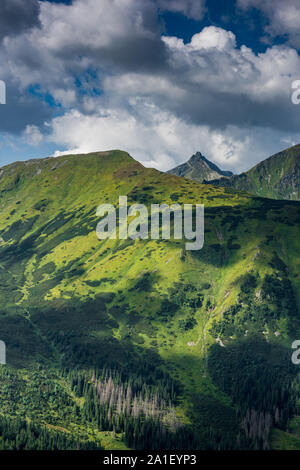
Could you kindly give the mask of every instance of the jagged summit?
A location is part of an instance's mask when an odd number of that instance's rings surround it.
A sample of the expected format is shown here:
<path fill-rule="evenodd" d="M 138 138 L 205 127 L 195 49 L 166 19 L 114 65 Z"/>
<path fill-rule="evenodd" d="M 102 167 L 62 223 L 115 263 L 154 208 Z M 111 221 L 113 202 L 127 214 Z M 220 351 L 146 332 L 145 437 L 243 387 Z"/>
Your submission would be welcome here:
<path fill-rule="evenodd" d="M 223 171 L 216 165 L 210 161 L 200 152 L 196 152 L 187 162 L 172 169 L 166 173 L 172 174 L 194 180 L 200 182 L 214 180 L 223 177 L 229 177 L 233 175 L 233 173 L 229 171 Z"/>

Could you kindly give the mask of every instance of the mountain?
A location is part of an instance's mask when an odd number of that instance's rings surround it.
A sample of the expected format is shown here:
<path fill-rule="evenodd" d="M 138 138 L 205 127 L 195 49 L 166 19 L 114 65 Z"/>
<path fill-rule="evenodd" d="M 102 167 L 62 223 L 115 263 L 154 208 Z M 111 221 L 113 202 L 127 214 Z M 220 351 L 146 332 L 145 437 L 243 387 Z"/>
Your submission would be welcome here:
<path fill-rule="evenodd" d="M 235 175 L 228 178 L 224 178 L 216 179 L 210 182 L 215 185 L 220 186 L 230 187 L 248 192 L 259 196 L 278 199 L 300 200 L 300 144 L 299 144 L 274 155 L 263 161 L 248 171 L 239 175 Z"/>
<path fill-rule="evenodd" d="M 166 173 L 172 174 L 194 180 L 201 183 L 205 180 L 208 181 L 217 179 L 223 177 L 229 177 L 233 175 L 233 173 L 229 171 L 224 171 L 220 170 L 217 166 L 204 157 L 200 152 L 197 152 L 185 163 L 178 166 L 170 170 Z"/>
<path fill-rule="evenodd" d="M 116 449 L 179 449 L 294 448 L 300 445 L 297 431 L 298 367 L 291 362 L 291 343 L 300 336 L 299 310 L 300 306 L 300 202 L 264 199 L 214 186 L 206 185 L 144 167 L 125 152 L 115 150 L 84 155 L 74 155 L 18 162 L 0 169 L 0 340 L 6 343 L 7 365 L 0 365 L 0 448 L 35 449 L 95 448 Z M 185 240 L 117 239 L 97 240 L 96 229 L 99 219 L 95 212 L 100 203 L 118 204 L 120 194 L 128 196 L 128 204 L 143 203 L 149 208 L 152 203 L 205 204 L 205 246 L 200 251 L 185 251 Z"/>

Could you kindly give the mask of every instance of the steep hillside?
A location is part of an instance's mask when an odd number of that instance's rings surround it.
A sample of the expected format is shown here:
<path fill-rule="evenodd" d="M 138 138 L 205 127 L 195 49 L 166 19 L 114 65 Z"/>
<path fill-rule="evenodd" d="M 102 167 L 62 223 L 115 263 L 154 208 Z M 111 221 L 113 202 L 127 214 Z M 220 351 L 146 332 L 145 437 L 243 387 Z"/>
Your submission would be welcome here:
<path fill-rule="evenodd" d="M 289 201 L 273 201 L 198 183 L 143 167 L 125 152 L 113 151 L 35 160 L 9 165 L 0 170 L 0 337 L 7 345 L 7 365 L 0 366 L 0 448 L 140 448 L 203 449 L 269 447 L 269 430 L 276 425 L 284 432 L 291 417 L 296 413 L 297 367 L 291 363 L 290 341 L 299 338 L 300 203 Z M 205 242 L 202 251 L 185 251 L 185 240 L 98 240 L 96 234 L 96 208 L 103 203 L 117 204 L 120 195 L 128 195 L 128 203 L 203 203 L 205 207 Z M 279 430 L 274 429 L 277 447 Z M 33 432 L 42 437 L 33 440 Z"/>
<path fill-rule="evenodd" d="M 233 173 L 229 171 L 224 171 L 220 170 L 217 166 L 208 160 L 199 152 L 196 152 L 187 162 L 172 169 L 167 172 L 167 173 L 187 178 L 201 183 L 205 180 L 206 181 L 214 180 L 223 177 L 228 177 L 233 175 Z"/>
<path fill-rule="evenodd" d="M 230 178 L 215 179 L 209 183 L 219 186 L 231 187 L 240 190 L 246 191 L 259 196 L 277 199 L 300 200 L 300 144 L 276 154 L 263 161 L 248 171 L 239 175 L 235 175 Z"/>

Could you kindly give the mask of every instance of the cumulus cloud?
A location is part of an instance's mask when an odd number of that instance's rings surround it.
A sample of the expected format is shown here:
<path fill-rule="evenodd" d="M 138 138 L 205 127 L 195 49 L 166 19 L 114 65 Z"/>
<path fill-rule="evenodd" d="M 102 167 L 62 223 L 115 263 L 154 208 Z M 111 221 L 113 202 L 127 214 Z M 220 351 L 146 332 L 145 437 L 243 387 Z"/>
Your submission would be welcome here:
<path fill-rule="evenodd" d="M 174 37 L 164 37 L 163 39 L 168 48 L 168 67 L 159 75 L 155 74 L 127 73 L 104 79 L 103 84 L 104 90 L 124 97 L 137 96 L 149 97 L 158 105 L 180 117 L 199 125 L 208 125 L 215 129 L 223 129 L 230 125 L 236 125 L 242 127 L 259 126 L 288 131 L 297 131 L 299 124 L 299 111 L 291 102 L 290 98 L 292 81 L 300 76 L 300 59 L 295 49 L 284 47 L 271 47 L 263 54 L 256 55 L 247 47 L 236 48 L 235 36 L 231 32 L 215 27 L 208 27 L 192 37 L 190 43 L 184 44 L 182 40 Z"/>
<path fill-rule="evenodd" d="M 238 0 L 238 6 L 243 10 L 247 10 L 251 8 L 255 8 L 260 10 L 267 16 L 269 23 L 266 27 L 266 31 L 271 37 L 278 36 L 282 36 L 289 40 L 290 44 L 291 44 L 298 48 L 300 47 L 300 4 L 298 0 Z"/>
<path fill-rule="evenodd" d="M 209 49 L 216 49 L 220 51 L 228 51 L 235 48 L 236 44 L 236 40 L 235 36 L 232 32 L 212 26 L 204 28 L 200 33 L 193 36 L 189 46 L 194 50 Z"/>
<path fill-rule="evenodd" d="M 43 136 L 41 132 L 37 126 L 31 125 L 27 125 L 24 132 L 24 139 L 26 143 L 33 146 L 37 146 L 41 144 L 43 140 Z"/>
<path fill-rule="evenodd" d="M 113 64 L 119 67 L 134 68 L 156 68 L 160 66 L 164 58 L 164 48 L 160 38 L 160 32 L 157 17 L 157 9 L 155 3 L 150 0 L 75 0 L 71 6 L 60 4 L 53 5 L 48 2 L 41 4 L 41 21 L 43 25 L 43 35 L 36 34 L 39 48 L 48 52 L 69 62 L 82 55 L 106 64 Z"/>
<path fill-rule="evenodd" d="M 150 105 L 142 99 L 134 103 L 136 108 L 136 115 L 123 109 L 116 110 L 106 109 L 101 112 L 88 116 L 74 110 L 54 119 L 49 126 L 48 140 L 69 149 L 65 152 L 56 152 L 55 156 L 68 153 L 86 153 L 100 150 L 109 150 L 117 148 L 125 150 L 146 166 L 166 170 L 171 168 L 185 161 L 194 153 L 199 150 L 211 160 L 225 169 L 241 172 L 246 170 L 253 165 L 272 154 L 300 140 L 300 134 L 288 134 L 265 128 L 242 128 L 235 126 L 229 126 L 223 131 L 213 130 L 208 126 L 201 126 L 188 123 L 169 112 L 162 112 L 158 106 Z"/>
<path fill-rule="evenodd" d="M 99 150 L 109 150 L 115 148 L 124 149 L 134 156 L 138 155 L 138 159 L 146 166 L 153 166 L 162 170 L 166 170 L 178 164 L 200 148 L 205 154 L 224 167 L 230 168 L 243 164 L 240 160 L 247 144 L 247 136 L 232 138 L 230 131 L 225 134 L 210 130 L 207 126 L 190 125 L 168 112 L 163 112 L 156 106 L 150 106 L 145 103 L 140 103 L 141 111 L 145 115 L 143 120 L 123 110 L 115 111 L 108 110 L 91 116 L 83 115 L 77 111 L 71 111 L 63 116 L 55 118 L 51 124 L 51 133 L 47 140 L 53 141 L 60 145 L 68 147 L 74 153 L 84 153 Z M 62 154 L 58 151 L 56 155 Z"/>
<path fill-rule="evenodd" d="M 70 150 L 80 152 L 121 147 L 145 164 L 165 170 L 187 159 L 193 152 L 200 150 L 217 163 L 227 169 L 243 169 L 282 145 L 283 141 L 297 141 L 300 118 L 299 108 L 291 103 L 291 82 L 300 77 L 300 59 L 296 50 L 286 46 L 270 46 L 265 53 L 257 54 L 245 46 L 238 47 L 235 35 L 230 31 L 212 26 L 204 28 L 192 37 L 188 43 L 177 37 L 161 36 L 158 8 L 176 11 L 195 18 L 203 14 L 204 2 L 183 2 L 159 0 L 76 0 L 70 5 L 41 2 L 39 18 L 40 26 L 28 29 L 18 36 L 5 36 L 0 51 L 0 75 L 11 87 L 9 105 L 0 109 L 0 127 L 7 131 L 25 131 L 24 138 L 34 146 L 47 139 Z M 59 116 L 53 117 L 53 103 L 59 107 Z M 246 0 L 239 5 L 248 8 Z M 38 98 L 39 108 L 34 107 Z"/>
<path fill-rule="evenodd" d="M 11 90 L 9 103 L 13 110 L 8 107 L 0 112 L 8 118 L 0 120 L 0 129 L 18 132 L 29 124 L 37 125 L 38 114 L 34 108 L 35 97 L 51 96 L 56 104 L 67 108 L 73 106 L 80 107 L 83 101 L 87 104 L 85 97 L 92 89 L 101 92 L 101 77 L 119 70 L 141 70 L 145 71 L 162 69 L 165 62 L 165 44 L 161 41 L 156 4 L 150 0 L 76 0 L 70 5 L 40 2 L 39 22 L 42 27 L 19 32 L 18 36 L 5 36 L 0 51 L 0 76 Z M 33 105 L 32 113 L 28 110 L 27 114 L 23 112 L 25 95 L 27 104 L 30 100 Z M 45 105 L 41 104 L 40 125 L 45 118 Z M 52 112 L 48 105 L 47 116 Z"/>

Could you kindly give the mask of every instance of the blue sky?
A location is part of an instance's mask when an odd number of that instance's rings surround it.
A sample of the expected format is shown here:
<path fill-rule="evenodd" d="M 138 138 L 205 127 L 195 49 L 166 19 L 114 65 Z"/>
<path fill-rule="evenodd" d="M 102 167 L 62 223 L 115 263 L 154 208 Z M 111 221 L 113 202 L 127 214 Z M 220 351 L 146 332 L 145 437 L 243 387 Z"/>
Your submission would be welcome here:
<path fill-rule="evenodd" d="M 0 166 L 14 161 L 72 152 L 80 153 L 117 148 L 126 150 L 143 164 L 165 170 L 185 161 L 196 151 L 200 151 L 222 168 L 240 172 L 278 151 L 300 142 L 300 108 L 291 103 L 292 82 L 300 79 L 300 5 L 298 0 L 151 0 L 80 0 L 66 1 L 2 0 L 0 4 L 0 78 L 7 84 L 7 105 L 0 105 Z"/>

